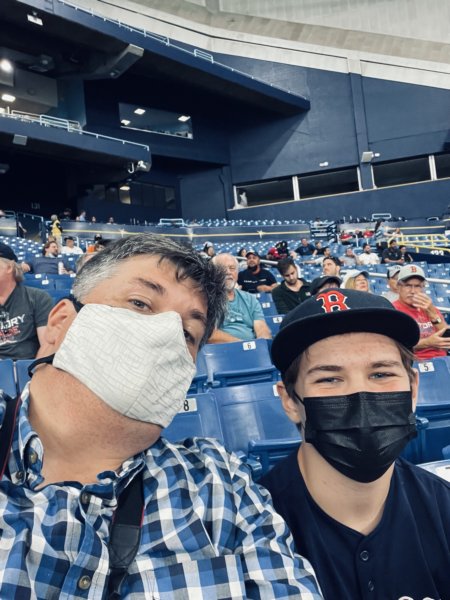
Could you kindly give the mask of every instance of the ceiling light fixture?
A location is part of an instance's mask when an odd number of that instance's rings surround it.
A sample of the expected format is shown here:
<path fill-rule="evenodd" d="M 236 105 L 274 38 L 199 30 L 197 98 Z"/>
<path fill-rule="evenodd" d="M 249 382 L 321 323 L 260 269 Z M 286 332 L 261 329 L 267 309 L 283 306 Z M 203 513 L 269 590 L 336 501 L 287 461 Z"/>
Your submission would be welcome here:
<path fill-rule="evenodd" d="M 128 185 L 122 185 L 120 188 L 121 191 L 128 191 L 130 190 L 130 186 Z"/>
<path fill-rule="evenodd" d="M 16 99 L 16 97 L 12 95 L 5 93 L 3 95 L 2 93 L 1 100 L 2 100 L 6 102 L 14 102 Z"/>
<path fill-rule="evenodd" d="M 142 115 L 146 112 L 145 109 L 139 108 L 138 108 L 134 110 L 134 113 L 138 115 Z"/>
<path fill-rule="evenodd" d="M 43 26 L 43 22 L 41 18 L 38 15 L 36 11 L 34 11 L 30 14 L 27 14 L 27 20 L 31 23 L 35 24 L 36 25 Z"/>
<path fill-rule="evenodd" d="M 13 70 L 13 66 L 11 62 L 7 59 L 1 59 L 0 62 L 0 70 L 6 73 L 11 73 Z"/>
<path fill-rule="evenodd" d="M 178 121 L 183 122 L 189 121 L 191 117 L 190 116 L 182 115 L 178 117 Z"/>
<path fill-rule="evenodd" d="M 126 126 L 130 125 L 131 121 L 126 119 L 122 119 L 121 122 L 122 125 Z"/>

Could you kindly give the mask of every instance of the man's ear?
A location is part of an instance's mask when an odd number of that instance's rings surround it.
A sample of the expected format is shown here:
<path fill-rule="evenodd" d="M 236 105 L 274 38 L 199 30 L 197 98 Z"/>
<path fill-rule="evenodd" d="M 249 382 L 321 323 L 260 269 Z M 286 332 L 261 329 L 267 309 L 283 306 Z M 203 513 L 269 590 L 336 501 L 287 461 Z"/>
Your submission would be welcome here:
<path fill-rule="evenodd" d="M 49 314 L 45 333 L 46 347 L 52 347 L 51 353 L 55 352 L 58 348 L 64 337 L 70 325 L 76 317 L 77 313 L 72 302 L 67 299 L 63 299 L 55 305 Z"/>
<path fill-rule="evenodd" d="M 277 384 L 277 391 L 282 403 L 282 405 L 286 413 L 290 420 L 297 424 L 302 423 L 302 412 L 299 403 L 290 397 L 284 384 L 280 380 Z"/>

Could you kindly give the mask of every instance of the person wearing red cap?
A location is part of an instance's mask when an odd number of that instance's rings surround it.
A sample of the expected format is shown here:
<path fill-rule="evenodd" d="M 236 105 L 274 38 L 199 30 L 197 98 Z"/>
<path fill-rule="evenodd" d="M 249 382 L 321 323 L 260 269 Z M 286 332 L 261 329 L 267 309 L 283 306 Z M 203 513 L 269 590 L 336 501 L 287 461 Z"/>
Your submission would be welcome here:
<path fill-rule="evenodd" d="M 420 360 L 428 360 L 438 357 L 446 356 L 450 346 L 450 338 L 444 337 L 444 333 L 448 328 L 442 313 L 434 306 L 430 297 L 424 292 L 426 281 L 424 271 L 418 265 L 405 265 L 398 271 L 397 286 L 399 297 L 393 304 L 396 309 L 411 316 L 418 324 L 420 329 L 420 339 L 414 349 L 415 357 Z"/>
<path fill-rule="evenodd" d="M 337 288 L 324 290 L 300 305 L 286 316 L 272 345 L 272 360 L 283 376 L 278 389 L 285 412 L 299 427 L 303 441 L 298 450 L 275 466 L 260 482 L 271 492 L 275 508 L 289 525 L 298 551 L 312 562 L 325 600 L 353 600 L 450 599 L 450 483 L 398 457 L 416 433 L 415 407 L 419 376 L 413 367 L 413 350 L 419 339 L 419 327 L 411 317 L 395 309 L 386 298 L 365 292 Z"/>

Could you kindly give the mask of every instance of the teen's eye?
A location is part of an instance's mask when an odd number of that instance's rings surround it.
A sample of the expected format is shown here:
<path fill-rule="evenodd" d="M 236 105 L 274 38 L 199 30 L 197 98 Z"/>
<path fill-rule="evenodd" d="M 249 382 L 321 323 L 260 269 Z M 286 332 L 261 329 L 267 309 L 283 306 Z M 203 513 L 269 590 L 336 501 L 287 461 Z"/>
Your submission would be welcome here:
<path fill-rule="evenodd" d="M 329 377 L 324 377 L 317 380 L 316 381 L 315 383 L 335 383 L 340 381 L 340 379 L 336 377 L 331 376 Z"/>
<path fill-rule="evenodd" d="M 183 329 L 184 336 L 187 343 L 191 345 L 195 345 L 196 341 L 192 334 L 188 331 L 185 329 Z"/>
<path fill-rule="evenodd" d="M 372 374 L 369 376 L 373 379 L 385 379 L 393 377 L 397 376 L 395 375 L 397 374 L 390 372 L 377 372 Z"/>

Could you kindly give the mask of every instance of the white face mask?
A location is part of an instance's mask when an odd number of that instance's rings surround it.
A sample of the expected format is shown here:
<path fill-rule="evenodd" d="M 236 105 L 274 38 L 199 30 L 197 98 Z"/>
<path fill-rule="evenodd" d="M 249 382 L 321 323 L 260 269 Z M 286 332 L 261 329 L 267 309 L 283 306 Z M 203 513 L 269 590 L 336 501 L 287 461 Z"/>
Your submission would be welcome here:
<path fill-rule="evenodd" d="M 181 408 L 196 370 L 194 362 L 187 348 L 180 315 L 172 311 L 151 315 L 141 315 L 131 310 L 96 304 L 87 304 L 82 308 L 69 328 L 64 339 L 53 360 L 53 366 L 70 374 L 87 387 L 113 409 L 130 418 L 166 427 Z"/>

